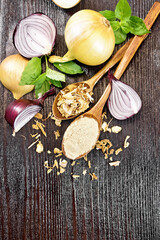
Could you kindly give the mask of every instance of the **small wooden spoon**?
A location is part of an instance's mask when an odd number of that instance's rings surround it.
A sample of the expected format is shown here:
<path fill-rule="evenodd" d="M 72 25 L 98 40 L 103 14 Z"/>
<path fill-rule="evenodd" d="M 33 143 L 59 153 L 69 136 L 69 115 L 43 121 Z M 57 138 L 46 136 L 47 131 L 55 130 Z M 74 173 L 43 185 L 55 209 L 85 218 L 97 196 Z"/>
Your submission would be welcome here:
<path fill-rule="evenodd" d="M 91 78 L 88 80 L 71 84 L 65 87 L 62 91 L 65 91 L 66 88 L 70 90 L 71 92 L 76 86 L 77 88 L 80 84 L 84 84 L 84 86 L 88 88 L 90 93 L 92 91 L 95 85 L 107 71 L 111 68 L 117 63 L 121 60 L 125 53 L 128 47 L 132 40 L 131 38 L 127 43 L 120 48 L 110 60 L 106 65 Z M 54 117 L 58 119 L 59 120 L 67 120 L 76 117 L 76 115 L 70 116 L 72 117 L 67 117 L 67 118 L 63 116 L 62 115 L 58 109 L 57 106 L 58 99 L 60 95 L 60 92 L 59 92 L 56 97 L 53 103 L 52 110 Z"/>
<path fill-rule="evenodd" d="M 126 68 L 130 62 L 137 50 L 143 41 L 147 36 L 149 34 L 144 34 L 146 35 L 139 36 L 135 36 L 129 46 L 124 55 L 115 72 L 114 75 L 117 79 L 120 79 Z M 103 94 L 95 106 L 85 113 L 76 118 L 71 124 L 79 119 L 79 118 L 84 117 L 95 118 L 93 119 L 97 120 L 99 128 L 99 131 L 97 139 L 98 140 L 100 133 L 101 126 L 102 122 L 102 114 L 103 108 L 108 98 L 111 91 L 111 84 L 109 83 Z M 160 12 L 160 3 L 156 1 L 147 15 L 145 19 L 145 23 L 148 29 L 150 29 Z M 87 154 L 96 146 L 94 145 L 89 151 L 77 157 L 76 159 L 78 159 L 85 156 Z M 62 144 L 62 148 L 63 154 L 67 157 L 65 153 L 64 146 L 64 139 L 63 137 Z M 97 140 L 95 143 L 96 144 Z"/>

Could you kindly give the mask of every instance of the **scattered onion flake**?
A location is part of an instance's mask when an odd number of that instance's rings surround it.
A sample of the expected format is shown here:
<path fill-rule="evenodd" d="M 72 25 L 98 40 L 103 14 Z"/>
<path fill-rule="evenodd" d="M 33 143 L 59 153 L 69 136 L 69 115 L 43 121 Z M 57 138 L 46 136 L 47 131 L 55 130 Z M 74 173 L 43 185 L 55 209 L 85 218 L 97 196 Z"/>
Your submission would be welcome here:
<path fill-rule="evenodd" d="M 43 119 L 42 117 L 42 121 L 46 121 L 47 120 L 52 116 L 52 112 L 49 112 L 48 116 L 45 118 Z"/>
<path fill-rule="evenodd" d="M 64 168 L 66 167 L 68 162 L 64 159 L 62 160 L 61 158 L 60 161 L 59 165 Z"/>
<path fill-rule="evenodd" d="M 75 179 L 79 178 L 81 176 L 79 175 L 72 174 L 72 177 Z"/>
<path fill-rule="evenodd" d="M 102 140 L 98 140 L 96 144 L 96 148 L 97 150 L 101 149 L 104 154 L 106 152 L 108 155 L 108 151 L 112 146 L 112 144 L 110 140 L 108 139 L 104 139 Z"/>
<path fill-rule="evenodd" d="M 119 149 L 115 150 L 115 155 L 117 155 L 124 150 L 121 149 L 123 148 L 117 148 Z"/>
<path fill-rule="evenodd" d="M 71 166 L 74 166 L 76 163 L 76 161 L 72 161 Z"/>
<path fill-rule="evenodd" d="M 102 116 L 102 120 L 107 119 L 107 113 L 105 112 L 103 112 Z"/>
<path fill-rule="evenodd" d="M 109 155 L 112 155 L 113 154 L 115 150 L 114 149 L 110 149 Z"/>
<path fill-rule="evenodd" d="M 94 174 L 96 173 L 90 173 L 90 175 L 92 179 L 93 180 L 97 180 L 99 178 Z"/>
<path fill-rule="evenodd" d="M 60 137 L 60 133 L 59 130 L 55 130 L 57 131 L 54 131 L 54 133 L 56 140 Z"/>
<path fill-rule="evenodd" d="M 65 169 L 64 168 L 60 166 L 59 174 L 60 173 L 61 174 L 65 172 Z"/>
<path fill-rule="evenodd" d="M 116 166 L 114 167 L 119 166 L 120 162 L 121 161 L 117 161 L 113 162 L 109 162 L 110 167 L 111 166 Z"/>
<path fill-rule="evenodd" d="M 58 163 L 58 162 L 55 158 L 54 162 L 53 167 L 56 167 L 58 169 L 59 168 Z"/>
<path fill-rule="evenodd" d="M 122 127 L 118 126 L 113 126 L 111 129 L 112 132 L 115 133 L 119 133 L 122 129 Z"/>
<path fill-rule="evenodd" d="M 91 168 L 91 161 L 89 159 L 88 163 L 88 167 Z"/>
<path fill-rule="evenodd" d="M 87 171 L 88 170 L 84 169 L 82 174 L 85 175 L 86 175 Z"/>
<path fill-rule="evenodd" d="M 101 128 L 102 131 L 103 129 L 103 132 L 107 132 L 105 131 L 111 132 L 111 128 L 109 128 L 109 124 L 107 122 L 103 122 Z"/>
<path fill-rule="evenodd" d="M 36 120 L 35 121 L 36 124 L 34 124 L 33 123 L 32 128 L 37 130 L 41 130 L 41 131 L 46 138 L 47 135 L 44 129 L 45 127 L 45 125 L 40 122 Z"/>
<path fill-rule="evenodd" d="M 59 164 L 57 160 L 54 160 L 54 162 L 53 166 L 49 166 L 48 163 L 48 161 L 45 161 L 44 163 L 44 167 L 47 168 L 47 174 L 49 174 L 55 167 L 57 170 L 57 175 L 59 175 L 65 172 L 67 164 L 67 162 L 64 158 L 64 160 L 60 159 Z"/>
<path fill-rule="evenodd" d="M 108 101 L 108 106 L 109 110 L 113 117 L 114 117 L 119 120 L 124 120 L 138 113 L 141 108 L 142 104 L 141 100 L 139 96 L 131 87 L 126 84 L 123 83 L 114 77 L 114 76 L 109 70 L 108 75 L 108 77 L 111 83 L 112 87 L 112 88 Z"/>
<path fill-rule="evenodd" d="M 26 17 L 19 22 L 16 27 L 13 36 L 14 44 L 19 53 L 26 58 L 39 57 L 43 55 L 49 55 L 51 52 L 55 43 L 56 33 L 56 28 L 54 23 L 47 15 L 40 13 L 35 13 L 31 15 Z"/>
<path fill-rule="evenodd" d="M 56 158 L 60 156 L 62 156 L 62 150 L 58 149 L 59 148 L 54 148 L 54 154 L 58 154 L 54 156 L 56 157 Z"/>
<path fill-rule="evenodd" d="M 108 123 L 105 121 L 102 123 L 101 130 L 103 130 L 103 132 L 106 132 L 107 131 L 111 133 L 112 131 L 111 127 L 110 129 L 109 126 L 110 124 L 113 119 L 111 119 Z M 103 119 L 105 117 L 102 117 L 102 121 Z M 107 118 L 106 116 L 105 118 Z M 104 114 L 104 116 L 105 116 L 105 115 Z"/>
<path fill-rule="evenodd" d="M 29 149 L 39 141 L 39 139 L 38 139 L 29 146 L 28 145 L 28 149 Z"/>
<path fill-rule="evenodd" d="M 42 141 L 39 141 L 36 147 L 36 152 L 39 153 L 43 152 L 44 148 L 42 143 L 40 142 Z"/>
<path fill-rule="evenodd" d="M 39 134 L 37 133 L 35 134 L 30 134 L 31 137 L 34 138 Z"/>
<path fill-rule="evenodd" d="M 50 118 L 55 121 L 55 125 L 59 127 L 61 127 L 61 124 L 62 120 L 59 120 L 55 118 L 53 114 L 51 114 Z"/>
<path fill-rule="evenodd" d="M 126 136 L 124 143 L 124 148 L 130 147 L 129 146 L 130 144 L 131 143 L 127 142 L 130 137 L 131 136 Z"/>
<path fill-rule="evenodd" d="M 37 113 L 34 117 L 38 119 L 42 119 L 43 117 L 44 116 L 40 113 Z"/>
<path fill-rule="evenodd" d="M 58 154 L 63 153 L 61 152 L 63 151 L 58 148 L 54 148 L 54 154 Z"/>

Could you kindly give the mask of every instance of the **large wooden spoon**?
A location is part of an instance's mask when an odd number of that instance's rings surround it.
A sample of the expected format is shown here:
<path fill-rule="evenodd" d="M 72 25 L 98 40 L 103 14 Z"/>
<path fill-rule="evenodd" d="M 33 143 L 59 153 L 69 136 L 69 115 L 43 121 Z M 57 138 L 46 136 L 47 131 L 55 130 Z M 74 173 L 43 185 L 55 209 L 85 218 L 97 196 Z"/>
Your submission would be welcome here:
<path fill-rule="evenodd" d="M 99 100 L 94 107 L 74 120 L 69 126 L 69 128 L 71 124 L 76 121 L 80 118 L 84 117 L 93 118 L 98 122 L 99 129 L 99 133 L 96 135 L 98 136 L 95 142 L 95 145 L 99 137 L 100 133 L 101 126 L 102 122 L 102 111 L 105 104 L 108 98 L 111 91 L 111 84 L 109 83 L 103 94 Z M 135 36 L 129 46 L 124 55 L 115 72 L 114 75 L 117 79 L 121 79 L 120 78 L 136 52 L 139 47 L 148 34 L 140 36 Z M 150 29 L 160 12 L 160 4 L 159 2 L 155 2 L 154 4 L 147 15 L 145 19 L 145 23 L 148 29 Z M 84 156 L 89 152 L 96 146 L 94 145 L 89 151 L 84 153 L 74 159 L 78 159 Z M 67 158 L 64 147 L 64 138 L 63 136 L 62 145 L 62 150 L 64 154 Z"/>
<path fill-rule="evenodd" d="M 70 90 L 71 91 L 75 88 L 79 86 L 80 84 L 84 84 L 84 86 L 90 91 L 88 92 L 92 92 L 93 89 L 95 85 L 107 71 L 111 68 L 117 63 L 121 60 L 125 53 L 128 47 L 131 42 L 132 39 L 130 39 L 126 44 L 119 49 L 106 65 L 91 78 L 88 80 L 71 84 L 65 87 L 62 91 L 65 91 L 66 88 Z M 60 93 L 58 93 L 53 103 L 52 110 L 54 117 L 59 120 L 67 120 L 76 117 L 76 115 L 71 116 L 66 118 L 67 117 L 62 116 L 62 115 L 58 109 L 57 106 L 58 99 L 60 95 Z"/>

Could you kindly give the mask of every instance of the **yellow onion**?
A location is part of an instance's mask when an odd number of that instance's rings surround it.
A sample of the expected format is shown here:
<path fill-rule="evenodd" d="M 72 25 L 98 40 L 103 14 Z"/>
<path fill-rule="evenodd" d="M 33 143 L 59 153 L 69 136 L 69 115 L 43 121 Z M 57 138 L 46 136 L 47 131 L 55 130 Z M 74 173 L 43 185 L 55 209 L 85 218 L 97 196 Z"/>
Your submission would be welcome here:
<path fill-rule="evenodd" d="M 95 11 L 86 9 L 79 11 L 72 16 L 68 21 L 66 25 L 65 32 L 65 38 L 66 44 L 69 50 L 64 57 L 55 56 L 51 56 L 49 60 L 51 62 L 64 62 L 69 61 L 75 59 L 87 65 L 91 65 L 92 66 L 101 64 L 105 62 L 111 55 L 114 49 L 115 45 L 115 40 L 114 33 L 110 24 L 108 20 L 99 13 Z"/>
<path fill-rule="evenodd" d="M 80 1 L 81 0 L 52 0 L 56 5 L 62 8 L 67 9 L 71 8 L 78 4 Z"/>
<path fill-rule="evenodd" d="M 12 92 L 14 98 L 17 99 L 21 98 L 21 97 L 27 93 L 32 91 L 34 87 L 33 85 L 28 85 L 20 86 L 19 83 L 21 79 L 22 73 L 27 64 L 29 60 L 28 60 L 20 55 L 21 54 L 14 54 L 16 55 L 11 55 L 5 58 L 0 65 L 0 79 L 3 85 Z"/>

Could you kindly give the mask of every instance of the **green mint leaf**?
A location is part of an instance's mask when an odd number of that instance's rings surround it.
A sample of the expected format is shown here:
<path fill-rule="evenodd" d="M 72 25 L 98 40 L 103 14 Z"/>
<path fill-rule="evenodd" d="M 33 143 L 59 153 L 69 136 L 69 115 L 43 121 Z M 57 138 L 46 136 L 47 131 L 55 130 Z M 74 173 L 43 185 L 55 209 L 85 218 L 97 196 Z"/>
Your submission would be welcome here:
<path fill-rule="evenodd" d="M 127 0 L 119 0 L 119 1 L 116 6 L 115 13 L 116 18 L 120 19 L 121 20 L 126 20 L 130 18 L 131 14 L 131 9 L 129 4 Z"/>
<path fill-rule="evenodd" d="M 65 82 L 65 75 L 56 71 L 52 70 L 53 69 L 48 68 L 46 72 L 46 77 L 50 78 L 50 79 L 58 81 Z"/>
<path fill-rule="evenodd" d="M 106 10 L 105 11 L 101 11 L 98 13 L 102 14 L 106 19 L 107 17 L 107 20 L 112 21 L 116 20 L 115 12 L 114 11 Z"/>
<path fill-rule="evenodd" d="M 36 98 L 39 98 L 40 97 L 50 89 L 50 85 L 48 81 L 46 79 L 46 82 L 45 80 L 41 86 L 40 85 L 36 85 L 35 88 L 35 94 Z"/>
<path fill-rule="evenodd" d="M 113 31 L 117 31 L 120 27 L 120 22 L 118 21 L 111 21 L 110 24 L 113 30 Z"/>
<path fill-rule="evenodd" d="M 136 16 L 131 16 L 129 20 L 127 20 L 127 22 L 129 25 L 131 29 L 130 30 L 131 33 L 135 35 L 142 35 L 147 33 L 151 33 L 150 32 L 147 28 L 143 20 L 140 18 Z"/>
<path fill-rule="evenodd" d="M 121 25 L 120 23 L 122 31 L 127 34 L 132 31 L 132 27 L 130 26 L 128 22 L 121 22 Z"/>
<path fill-rule="evenodd" d="M 62 88 L 62 85 L 60 81 L 56 81 L 56 80 L 49 79 L 50 83 L 55 86 L 59 88 Z"/>
<path fill-rule="evenodd" d="M 68 74 L 79 74 L 83 73 L 83 71 L 81 67 L 79 65 L 72 61 L 68 61 L 70 62 L 60 63 L 54 63 L 54 66 L 61 71 Z"/>
<path fill-rule="evenodd" d="M 44 74 L 41 74 L 38 78 L 33 81 L 33 85 L 37 86 L 35 87 L 37 88 L 41 88 L 42 84 L 43 86 L 44 81 L 46 81 L 46 73 L 42 73 Z"/>
<path fill-rule="evenodd" d="M 119 44 L 125 41 L 126 40 L 127 34 L 124 33 L 120 27 L 117 31 L 114 31 L 115 39 L 115 44 Z"/>
<path fill-rule="evenodd" d="M 24 70 L 22 74 L 21 80 L 19 84 L 19 85 L 23 86 L 21 85 L 32 85 L 34 80 L 38 78 L 38 77 L 41 73 L 42 69 L 41 64 L 41 59 L 37 57 L 33 57 L 28 63 Z"/>

